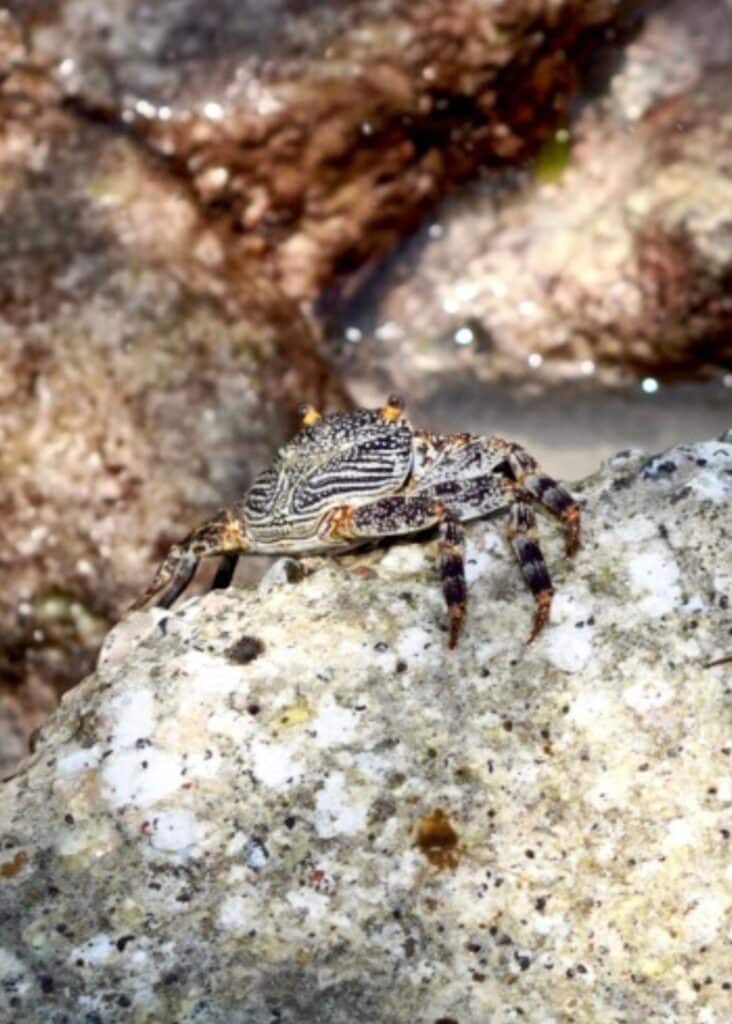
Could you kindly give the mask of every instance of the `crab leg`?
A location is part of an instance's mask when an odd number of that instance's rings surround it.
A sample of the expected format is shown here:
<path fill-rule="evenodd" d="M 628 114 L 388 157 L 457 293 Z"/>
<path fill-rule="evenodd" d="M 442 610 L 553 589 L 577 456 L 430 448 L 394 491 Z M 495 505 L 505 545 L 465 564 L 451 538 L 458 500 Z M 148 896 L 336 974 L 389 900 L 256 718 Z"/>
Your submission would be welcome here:
<path fill-rule="evenodd" d="M 442 582 L 450 622 L 449 645 L 453 649 L 457 643 L 465 613 L 466 593 L 463 553 L 463 530 L 457 516 L 446 508 L 442 501 L 430 497 L 417 495 L 384 497 L 361 507 L 342 506 L 333 510 L 325 520 L 324 531 L 329 540 L 365 541 L 390 536 L 414 533 L 439 523 L 439 545 Z"/>
<path fill-rule="evenodd" d="M 221 589 L 225 589 L 231 584 L 239 559 L 239 555 L 235 553 L 226 553 L 222 557 L 210 588 L 212 590 Z"/>
<path fill-rule="evenodd" d="M 508 461 L 518 484 L 533 497 L 561 519 L 565 525 L 566 533 L 566 553 L 569 557 L 574 554 L 579 546 L 580 534 L 580 509 L 572 497 L 556 480 L 541 472 L 536 462 L 524 449 L 517 445 L 511 445 Z"/>
<path fill-rule="evenodd" d="M 449 633 L 449 648 L 454 649 L 457 644 L 465 614 L 467 595 L 464 564 L 464 533 L 460 521 L 453 514 L 447 513 L 440 523 L 439 532 L 439 543 L 443 592 L 447 606 L 450 626 Z"/>
<path fill-rule="evenodd" d="M 231 555 L 245 552 L 248 547 L 240 522 L 227 510 L 223 510 L 212 519 L 195 530 L 179 543 L 172 546 L 168 554 L 145 593 L 132 605 L 133 609 L 140 608 L 156 595 L 160 595 L 155 602 L 160 607 L 170 607 L 191 581 L 201 558 L 221 554 Z M 228 573 L 231 563 L 220 568 L 217 579 Z"/>
<path fill-rule="evenodd" d="M 525 580 L 533 594 L 536 604 L 536 609 L 531 633 L 527 642 L 531 643 L 545 626 L 548 620 L 553 594 L 552 583 L 542 553 L 538 544 L 535 517 L 532 507 L 517 495 L 517 500 L 511 505 L 508 532 L 508 537 L 518 561 Z"/>

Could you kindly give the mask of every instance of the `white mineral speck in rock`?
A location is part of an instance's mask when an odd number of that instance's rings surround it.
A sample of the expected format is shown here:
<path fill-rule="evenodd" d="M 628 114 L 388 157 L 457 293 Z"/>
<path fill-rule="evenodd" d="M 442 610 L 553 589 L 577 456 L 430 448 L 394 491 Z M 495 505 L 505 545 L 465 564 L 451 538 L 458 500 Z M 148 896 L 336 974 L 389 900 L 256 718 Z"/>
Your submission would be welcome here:
<path fill-rule="evenodd" d="M 695 845 L 698 839 L 691 819 L 679 817 L 668 821 L 667 832 L 663 845 L 664 851 L 669 852 L 683 847 Z"/>
<path fill-rule="evenodd" d="M 552 618 L 557 624 L 551 625 L 546 635 L 545 646 L 546 656 L 551 663 L 564 672 L 573 673 L 581 671 L 589 662 L 593 653 L 593 628 L 586 624 L 591 615 L 591 610 L 573 590 L 567 590 L 555 597 L 552 608 Z"/>
<path fill-rule="evenodd" d="M 102 775 L 102 788 L 104 797 L 116 807 L 132 804 L 142 807 L 148 806 L 170 795 L 179 789 L 184 779 L 178 759 L 166 751 L 149 748 L 126 750 L 113 754 L 103 762 Z"/>
<path fill-rule="evenodd" d="M 222 902 L 219 913 L 219 922 L 222 928 L 237 933 L 244 933 L 256 928 L 259 922 L 259 902 L 255 899 L 251 900 L 245 896 L 237 895 L 227 898 Z"/>
<path fill-rule="evenodd" d="M 320 748 L 348 743 L 355 737 L 358 726 L 358 714 L 340 706 L 331 695 L 327 695 L 320 705 L 317 714 L 309 725 L 316 733 L 316 743 Z"/>
<path fill-rule="evenodd" d="M 57 761 L 56 768 L 57 774 L 61 777 L 71 777 L 82 773 L 93 768 L 98 764 L 101 754 L 101 747 L 97 744 L 92 747 L 73 750 L 62 757 Z"/>
<path fill-rule="evenodd" d="M 112 725 L 112 742 L 117 747 L 132 747 L 138 739 L 149 737 L 154 727 L 154 710 L 155 704 L 152 692 L 144 687 L 125 691 L 110 704 L 109 713 Z"/>
<path fill-rule="evenodd" d="M 700 473 L 689 481 L 689 487 L 700 497 L 718 504 L 729 502 L 732 495 L 732 477 L 726 477 L 709 470 Z"/>
<path fill-rule="evenodd" d="M 645 550 L 634 557 L 629 564 L 630 587 L 634 594 L 640 598 L 636 606 L 640 612 L 652 618 L 657 618 L 673 610 L 680 602 L 680 593 L 678 584 L 679 574 L 678 565 L 668 549 L 659 541 L 653 541 L 648 544 Z"/>
<path fill-rule="evenodd" d="M 674 697 L 674 690 L 668 683 L 661 679 L 653 678 L 643 678 L 623 691 L 623 702 L 635 711 L 642 714 L 664 706 L 671 702 Z"/>
<path fill-rule="evenodd" d="M 684 916 L 684 930 L 686 938 L 696 944 L 708 944 L 714 941 L 724 923 L 732 901 L 729 894 L 716 887 L 713 893 L 701 892 L 697 894 L 690 894 L 691 910 Z"/>
<path fill-rule="evenodd" d="M 104 932 L 93 936 L 86 942 L 73 948 L 68 960 L 73 963 L 82 958 L 86 963 L 93 964 L 104 963 L 115 951 L 115 946 L 109 935 Z"/>
<path fill-rule="evenodd" d="M 160 851 L 181 852 L 195 845 L 200 837 L 200 826 L 196 818 L 192 813 L 182 810 L 173 810 L 159 813 L 155 819 L 151 842 L 152 846 Z"/>
<path fill-rule="evenodd" d="M 270 742 L 265 738 L 255 740 L 251 745 L 252 759 L 252 770 L 256 778 L 265 785 L 272 788 L 282 787 L 289 782 L 295 782 L 303 775 L 303 769 L 293 760 L 287 747 L 283 745 Z"/>
<path fill-rule="evenodd" d="M 549 629 L 546 639 L 546 656 L 551 663 L 564 672 L 573 673 L 581 671 L 591 660 L 593 648 L 590 628 L 577 629 L 570 622 Z"/>
<path fill-rule="evenodd" d="M 423 628 L 418 626 L 413 626 L 403 630 L 396 648 L 398 655 L 409 662 L 411 659 L 424 658 L 434 643 L 433 637 Z"/>
<path fill-rule="evenodd" d="M 325 838 L 333 837 L 338 834 L 346 834 L 354 832 L 364 827 L 368 809 L 366 805 L 357 802 L 357 791 L 348 785 L 342 772 L 334 772 L 329 776 L 324 785 L 317 793 L 315 823 L 319 835 Z"/>

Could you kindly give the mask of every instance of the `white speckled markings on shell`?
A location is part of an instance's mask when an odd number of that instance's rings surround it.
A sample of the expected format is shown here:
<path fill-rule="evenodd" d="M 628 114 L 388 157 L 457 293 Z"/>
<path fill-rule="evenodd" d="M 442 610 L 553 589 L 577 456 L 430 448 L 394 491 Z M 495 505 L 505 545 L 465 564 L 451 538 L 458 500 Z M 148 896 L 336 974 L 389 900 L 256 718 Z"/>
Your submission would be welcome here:
<path fill-rule="evenodd" d="M 732 469 L 732 435 L 722 442 L 679 448 L 650 460 L 634 452 L 579 486 L 587 538 L 575 561 L 563 562 L 555 537 L 546 541 L 556 572 L 557 596 L 546 632 L 529 648 L 524 644 L 529 603 L 501 539 L 489 522 L 468 527 L 468 558 L 474 575 L 467 627 L 458 650 L 446 652 L 432 577 L 433 546 L 402 544 L 318 569 L 296 584 L 273 580 L 264 590 L 213 592 L 173 613 L 137 615 L 109 637 L 98 672 L 66 697 L 33 757 L 0 798 L 0 1020 L 39 1024 L 60 1020 L 175 1020 L 176 1024 L 271 1024 L 272 1020 L 433 1024 L 444 1017 L 465 1024 L 565 1024 L 728 1024 L 732 976 L 728 928 L 732 909 L 732 722 L 729 715 L 732 537 L 726 490 Z M 230 653 L 244 635 L 260 641 L 251 660 L 239 664 Z M 361 561 L 370 573 L 349 572 Z"/>

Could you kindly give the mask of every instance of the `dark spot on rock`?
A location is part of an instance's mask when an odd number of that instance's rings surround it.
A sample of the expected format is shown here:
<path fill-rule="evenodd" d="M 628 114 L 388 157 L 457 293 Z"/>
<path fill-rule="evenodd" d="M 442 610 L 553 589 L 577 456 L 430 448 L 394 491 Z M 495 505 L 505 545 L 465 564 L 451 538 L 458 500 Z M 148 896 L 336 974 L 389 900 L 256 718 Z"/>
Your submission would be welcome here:
<path fill-rule="evenodd" d="M 42 992 L 47 993 L 51 993 L 54 989 L 54 983 L 53 979 L 49 976 L 41 976 L 39 980 L 40 985 Z"/>
<path fill-rule="evenodd" d="M 255 717 L 261 710 L 259 705 L 255 703 L 250 703 L 247 707 L 247 712 Z"/>
<path fill-rule="evenodd" d="M 64 817 L 65 823 L 70 826 L 73 826 L 75 822 L 73 815 L 67 812 Z"/>
<path fill-rule="evenodd" d="M 127 1008 L 131 1006 L 131 1000 L 126 994 L 122 994 L 118 996 L 117 1002 L 120 1007 Z"/>
<path fill-rule="evenodd" d="M 459 1022 L 454 1018 L 443 1017 L 435 1020 L 434 1024 L 459 1024 Z"/>
<path fill-rule="evenodd" d="M 424 816 L 420 821 L 417 828 L 416 844 L 421 850 L 430 863 L 441 869 L 456 867 L 459 859 L 458 846 L 459 836 L 442 809 L 438 808 L 430 814 Z"/>
<path fill-rule="evenodd" d="M 383 641 L 378 641 L 374 646 L 374 650 L 380 653 L 385 653 L 388 649 L 388 644 Z"/>
<path fill-rule="evenodd" d="M 407 662 L 402 659 L 399 659 L 396 664 L 395 670 L 398 675 L 406 671 L 408 667 Z"/>
<path fill-rule="evenodd" d="M 161 979 L 164 986 L 170 986 L 176 983 L 179 979 L 179 975 L 177 971 L 173 970 L 163 974 Z"/>
<path fill-rule="evenodd" d="M 284 821 L 285 826 L 289 829 L 291 829 L 295 826 L 297 818 L 293 816 L 287 816 Z"/>
<path fill-rule="evenodd" d="M 543 912 L 546 906 L 547 901 L 547 897 L 538 897 L 535 902 L 535 909 L 540 912 Z"/>
<path fill-rule="evenodd" d="M 118 950 L 122 952 L 129 943 L 135 939 L 135 935 L 130 934 L 122 936 L 118 939 L 116 943 Z"/>
<path fill-rule="evenodd" d="M 265 649 L 265 645 L 259 638 L 247 635 L 245 635 L 228 647 L 225 652 L 227 657 L 232 661 L 238 664 L 245 664 L 254 660 L 262 654 Z"/>

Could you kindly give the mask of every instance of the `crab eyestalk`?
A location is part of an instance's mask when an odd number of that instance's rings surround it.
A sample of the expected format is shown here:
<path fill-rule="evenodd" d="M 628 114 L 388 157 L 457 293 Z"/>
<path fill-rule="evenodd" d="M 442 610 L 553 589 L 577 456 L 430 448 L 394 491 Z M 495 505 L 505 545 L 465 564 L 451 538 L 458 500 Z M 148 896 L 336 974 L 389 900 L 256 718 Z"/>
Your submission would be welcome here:
<path fill-rule="evenodd" d="M 395 422 L 402 416 L 404 405 L 403 400 L 397 395 L 393 394 L 389 396 L 385 405 L 380 411 L 383 419 L 390 423 Z"/>
<path fill-rule="evenodd" d="M 298 412 L 301 419 L 301 426 L 306 427 L 312 426 L 319 422 L 322 418 L 321 414 L 314 406 L 307 404 L 303 404 L 298 407 Z"/>

